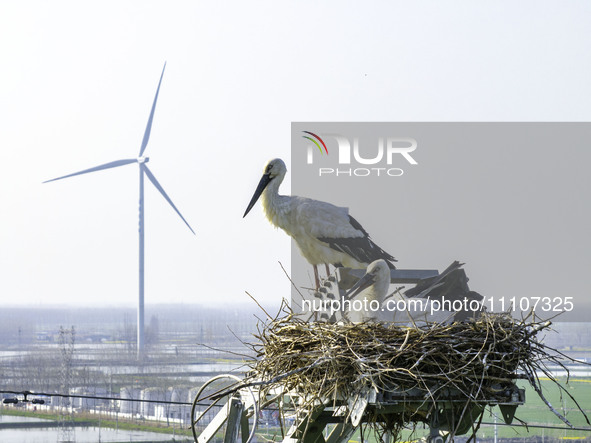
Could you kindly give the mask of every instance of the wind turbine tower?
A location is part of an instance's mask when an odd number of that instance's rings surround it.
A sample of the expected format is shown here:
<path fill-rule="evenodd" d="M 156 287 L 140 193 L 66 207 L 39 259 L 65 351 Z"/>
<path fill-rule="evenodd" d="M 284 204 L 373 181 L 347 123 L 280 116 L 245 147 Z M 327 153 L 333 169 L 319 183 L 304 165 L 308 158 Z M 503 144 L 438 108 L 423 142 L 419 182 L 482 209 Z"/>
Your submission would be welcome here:
<path fill-rule="evenodd" d="M 138 360 L 142 358 L 145 344 L 144 339 L 144 174 L 183 221 L 193 234 L 196 234 L 191 227 L 174 204 L 148 167 L 149 157 L 143 156 L 149 140 L 156 105 L 160 87 L 166 65 L 165 62 L 160 78 L 146 127 L 142 141 L 138 157 L 136 158 L 118 160 L 42 182 L 46 183 L 84 174 L 113 168 L 133 163 L 137 163 L 139 167 L 139 294 L 137 318 L 137 352 Z"/>

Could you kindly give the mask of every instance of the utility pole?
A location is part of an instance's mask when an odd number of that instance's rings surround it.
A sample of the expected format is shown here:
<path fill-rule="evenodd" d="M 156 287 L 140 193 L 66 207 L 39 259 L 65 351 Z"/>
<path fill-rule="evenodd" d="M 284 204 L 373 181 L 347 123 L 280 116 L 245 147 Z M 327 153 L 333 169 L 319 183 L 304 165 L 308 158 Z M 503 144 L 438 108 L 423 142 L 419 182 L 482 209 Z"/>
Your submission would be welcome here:
<path fill-rule="evenodd" d="M 58 425 L 58 443 L 73 443 L 76 441 L 72 415 L 71 398 L 67 397 L 70 393 L 71 381 L 72 357 L 74 352 L 75 334 L 74 325 L 68 330 L 60 326 L 59 337 L 59 347 L 61 355 L 61 365 L 60 372 L 61 390 L 66 396 L 62 398 L 59 410 Z"/>

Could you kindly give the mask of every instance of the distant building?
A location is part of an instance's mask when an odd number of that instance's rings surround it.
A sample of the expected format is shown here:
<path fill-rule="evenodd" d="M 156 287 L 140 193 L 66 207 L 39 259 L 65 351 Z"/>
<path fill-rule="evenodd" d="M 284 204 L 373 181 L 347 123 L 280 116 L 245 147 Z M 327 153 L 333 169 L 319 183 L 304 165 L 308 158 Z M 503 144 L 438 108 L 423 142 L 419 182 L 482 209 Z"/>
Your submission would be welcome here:
<path fill-rule="evenodd" d="M 46 331 L 36 332 L 36 339 L 37 341 L 48 342 L 52 342 L 53 340 L 53 336 L 49 333 Z"/>

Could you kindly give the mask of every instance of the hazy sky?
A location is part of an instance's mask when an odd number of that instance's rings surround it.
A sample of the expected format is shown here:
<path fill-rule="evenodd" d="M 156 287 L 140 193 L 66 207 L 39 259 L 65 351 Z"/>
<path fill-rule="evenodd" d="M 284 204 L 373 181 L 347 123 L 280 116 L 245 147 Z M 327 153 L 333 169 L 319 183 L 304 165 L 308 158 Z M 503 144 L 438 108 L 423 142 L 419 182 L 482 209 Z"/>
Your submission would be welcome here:
<path fill-rule="evenodd" d="M 37 304 L 134 305 L 137 298 L 137 229 L 138 169 L 136 164 L 43 185 L 45 180 L 118 159 L 136 158 L 163 62 L 167 63 L 147 153 L 150 168 L 198 235 L 194 236 L 148 182 L 146 188 L 146 303 L 169 302 L 216 304 L 222 299 L 246 303 L 245 290 L 262 301 L 289 296 L 289 283 L 277 262 L 290 266 L 290 239 L 265 221 L 259 203 L 245 220 L 241 218 L 267 160 L 274 157 L 290 158 L 290 123 L 296 121 L 591 121 L 591 26 L 591 4 L 586 1 L 556 1 L 276 2 L 157 2 L 1 1 L 0 5 L 0 292 L 3 304 Z"/>

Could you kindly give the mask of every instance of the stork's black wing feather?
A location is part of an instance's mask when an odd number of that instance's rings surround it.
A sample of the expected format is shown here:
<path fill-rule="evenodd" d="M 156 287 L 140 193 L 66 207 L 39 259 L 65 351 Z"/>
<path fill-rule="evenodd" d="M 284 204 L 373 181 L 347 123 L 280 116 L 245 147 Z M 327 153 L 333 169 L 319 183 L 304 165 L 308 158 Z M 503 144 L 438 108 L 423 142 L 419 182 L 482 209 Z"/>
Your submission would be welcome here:
<path fill-rule="evenodd" d="M 443 299 L 452 300 L 462 300 L 466 297 L 473 300 L 481 301 L 484 297 L 475 291 L 471 291 L 468 285 L 469 280 L 465 272 L 462 268 L 463 264 L 455 260 L 449 267 L 438 276 L 422 280 L 414 287 L 404 292 L 405 296 L 410 297 L 428 297 L 432 299 L 443 300 Z"/>
<path fill-rule="evenodd" d="M 454 315 L 453 320 L 458 322 L 479 317 L 482 311 L 486 310 L 483 306 L 482 301 L 484 297 L 480 294 L 469 289 L 468 284 L 468 278 L 460 262 L 454 261 L 449 267 L 438 276 L 422 280 L 414 287 L 404 292 L 404 296 L 426 298 L 442 302 L 446 299 L 450 304 L 458 300 L 462 302 L 458 310 L 453 303 L 452 307 L 456 312 Z M 477 301 L 477 309 L 473 305 L 473 301 Z"/>
<path fill-rule="evenodd" d="M 396 269 L 393 263 L 397 261 L 394 257 L 375 244 L 368 234 L 358 221 L 349 215 L 349 221 L 351 226 L 363 233 L 363 237 L 334 238 L 330 237 L 322 237 L 317 239 L 328 244 L 330 248 L 344 253 L 352 257 L 356 260 L 363 263 L 370 263 L 379 259 L 384 259 L 388 264 L 391 269 Z"/>

